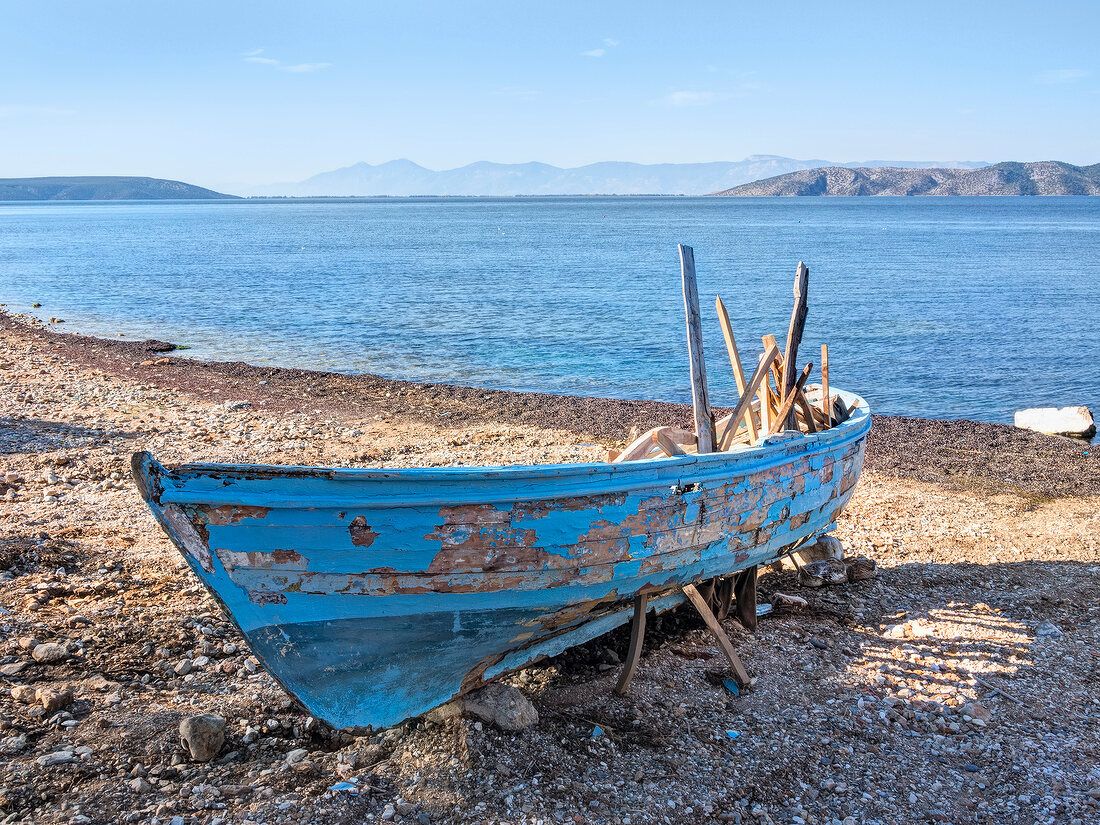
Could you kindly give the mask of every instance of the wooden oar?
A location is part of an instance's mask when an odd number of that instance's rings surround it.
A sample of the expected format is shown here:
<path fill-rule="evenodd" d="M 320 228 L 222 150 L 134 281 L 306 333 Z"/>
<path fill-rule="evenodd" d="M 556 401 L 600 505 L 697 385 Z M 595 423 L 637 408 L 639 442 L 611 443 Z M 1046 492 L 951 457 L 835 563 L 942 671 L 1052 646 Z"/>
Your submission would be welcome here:
<path fill-rule="evenodd" d="M 747 384 L 746 389 L 733 412 L 729 417 L 729 423 L 722 434 L 719 444 L 719 450 L 726 450 L 732 442 L 741 421 L 747 413 L 751 415 L 751 405 L 753 396 L 761 389 L 771 367 L 772 362 L 779 357 L 779 350 L 774 345 L 769 351 L 765 353 Z M 761 418 L 765 416 L 765 408 L 762 403 L 761 410 Z M 762 420 L 762 431 L 766 431 Z"/>
<path fill-rule="evenodd" d="M 728 354 L 738 390 L 739 396 L 744 396 L 746 388 L 746 382 L 743 368 L 736 345 L 727 311 L 720 297 L 716 296 L 716 309 L 725 340 Z M 746 418 L 747 424 L 752 441 L 758 437 L 754 416 L 750 413 Z"/>
<path fill-rule="evenodd" d="M 802 336 L 807 313 L 807 294 L 809 270 L 801 260 L 796 269 L 794 284 L 795 303 L 790 322 L 784 355 L 785 379 L 781 394 L 785 403 L 795 383 L 794 366 L 797 360 L 797 353 Z M 786 426 L 792 429 L 796 428 L 793 411 L 789 411 Z"/>
<path fill-rule="evenodd" d="M 822 395 L 821 408 L 825 418 L 825 428 L 832 427 L 831 405 L 829 402 L 829 377 L 828 346 L 825 344 L 821 344 L 821 353 Z"/>
<path fill-rule="evenodd" d="M 702 343 L 702 332 L 693 249 L 681 243 L 678 247 L 681 261 L 682 284 L 687 330 L 694 415 L 699 454 L 713 452 L 715 447 L 714 424 L 708 394 Z"/>

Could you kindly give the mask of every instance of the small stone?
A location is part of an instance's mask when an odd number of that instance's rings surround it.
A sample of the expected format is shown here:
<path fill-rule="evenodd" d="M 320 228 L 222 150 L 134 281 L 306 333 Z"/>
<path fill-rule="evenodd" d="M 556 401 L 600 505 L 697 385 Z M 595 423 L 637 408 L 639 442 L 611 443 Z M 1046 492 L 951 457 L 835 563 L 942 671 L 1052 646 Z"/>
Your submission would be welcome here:
<path fill-rule="evenodd" d="M 1057 638 L 1064 635 L 1060 628 L 1045 620 L 1040 623 L 1036 629 L 1035 634 L 1037 638 Z"/>
<path fill-rule="evenodd" d="M 404 817 L 412 815 L 416 810 L 416 805 L 405 801 L 400 801 L 395 804 L 395 808 L 398 814 Z"/>
<path fill-rule="evenodd" d="M 11 689 L 10 694 L 14 700 L 23 704 L 33 704 L 36 700 L 36 690 L 32 687 L 24 685 L 19 685 Z"/>
<path fill-rule="evenodd" d="M 380 818 L 384 821 L 392 821 L 396 815 L 395 805 L 387 803 L 384 807 Z"/>
<path fill-rule="evenodd" d="M 70 763 L 76 760 L 71 752 L 65 751 L 58 751 L 40 757 L 36 760 L 37 764 L 41 766 L 46 767 Z"/>
<path fill-rule="evenodd" d="M 64 661 L 70 657 L 66 646 L 59 643 L 51 642 L 39 644 L 35 646 L 32 652 L 32 658 L 36 661 L 43 664 L 56 664 Z"/>
<path fill-rule="evenodd" d="M 222 748 L 225 738 L 226 719 L 214 714 L 203 714 L 186 718 L 180 724 L 179 729 L 181 744 L 194 761 L 206 762 L 214 758 Z"/>
<path fill-rule="evenodd" d="M 285 758 L 287 763 L 293 765 L 303 761 L 308 755 L 308 750 L 304 748 L 298 748 L 287 753 Z"/>
<path fill-rule="evenodd" d="M 979 702 L 970 702 L 963 705 L 961 709 L 962 714 L 969 716 L 974 720 L 980 721 L 984 723 L 992 720 L 992 712 Z"/>
<path fill-rule="evenodd" d="M 190 659 L 183 659 L 175 665 L 173 669 L 176 674 L 180 676 L 184 676 L 188 674 L 192 671 L 193 667 L 192 663 Z"/>
<path fill-rule="evenodd" d="M 132 780 L 128 783 L 132 790 L 137 793 L 147 793 L 152 790 L 152 786 L 146 779 L 139 777 Z"/>
<path fill-rule="evenodd" d="M 35 698 L 43 707 L 47 712 L 52 713 L 67 707 L 73 700 L 73 694 L 71 690 L 67 689 L 58 689 L 42 687 L 37 689 L 35 693 Z"/>

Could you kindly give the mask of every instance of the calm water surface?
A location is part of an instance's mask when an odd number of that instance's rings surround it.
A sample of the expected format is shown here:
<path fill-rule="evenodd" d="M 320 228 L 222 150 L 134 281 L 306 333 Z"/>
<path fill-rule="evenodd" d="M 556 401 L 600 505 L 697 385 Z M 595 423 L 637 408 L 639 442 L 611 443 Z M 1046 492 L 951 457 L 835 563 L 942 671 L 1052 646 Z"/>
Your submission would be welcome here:
<path fill-rule="evenodd" d="M 0 298 L 14 311 L 65 318 L 65 330 L 106 336 L 155 337 L 192 346 L 187 355 L 501 388 L 689 402 L 690 395 L 676 242 L 694 245 L 706 333 L 708 375 L 715 404 L 731 404 L 736 396 L 713 306 L 715 293 L 726 301 L 744 361 L 755 363 L 762 333 L 785 338 L 795 265 L 801 258 L 810 268 L 810 308 L 801 361 L 819 360 L 819 343 L 829 343 L 831 383 L 863 394 L 880 413 L 1010 422 L 1014 410 L 1027 406 L 1087 404 L 1100 413 L 1100 198 L 940 198 L 732 199 L 684 198 L 383 199 L 348 201 L 0 203 Z"/>

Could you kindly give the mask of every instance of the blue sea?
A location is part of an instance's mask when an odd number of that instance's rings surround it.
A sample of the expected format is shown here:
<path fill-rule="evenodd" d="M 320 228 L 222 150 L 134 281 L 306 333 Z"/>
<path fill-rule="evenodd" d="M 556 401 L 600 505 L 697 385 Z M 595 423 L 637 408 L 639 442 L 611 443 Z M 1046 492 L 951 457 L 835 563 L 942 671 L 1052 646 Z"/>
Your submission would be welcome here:
<path fill-rule="evenodd" d="M 677 242 L 694 246 L 706 336 L 707 372 L 714 404 L 733 404 L 736 394 L 714 308 L 715 294 L 725 300 L 745 365 L 751 369 L 766 332 L 785 339 L 797 262 L 810 267 L 809 314 L 800 361 L 819 361 L 820 343 L 829 343 L 831 384 L 863 394 L 877 413 L 1011 422 L 1014 410 L 1031 406 L 1085 404 L 1100 412 L 1100 198 L 791 198 L 556 197 L 552 198 L 418 198 L 402 199 L 0 203 L 0 299 L 11 311 L 63 318 L 65 331 L 112 337 L 165 339 L 191 347 L 184 355 L 497 388 L 625 398 L 690 401 Z"/>

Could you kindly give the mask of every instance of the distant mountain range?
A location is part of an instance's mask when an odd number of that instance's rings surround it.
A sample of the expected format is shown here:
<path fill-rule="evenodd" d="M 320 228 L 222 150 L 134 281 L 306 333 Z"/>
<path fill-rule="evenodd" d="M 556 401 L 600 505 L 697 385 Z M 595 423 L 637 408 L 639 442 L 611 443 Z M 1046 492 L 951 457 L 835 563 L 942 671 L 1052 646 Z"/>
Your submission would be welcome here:
<path fill-rule="evenodd" d="M 722 196 L 927 196 L 1100 195 L 1100 164 L 1082 167 L 1056 161 L 1027 163 L 1005 162 L 976 169 L 940 168 L 917 169 L 892 166 L 869 168 L 817 168 L 780 175 L 713 193 Z"/>
<path fill-rule="evenodd" d="M 79 177 L 0 178 L 0 201 L 82 200 L 223 199 L 236 197 L 177 181 L 144 177 L 91 176 Z"/>
<path fill-rule="evenodd" d="M 316 175 L 301 182 L 273 184 L 246 188 L 240 194 L 259 196 L 475 196 L 639 194 L 702 195 L 775 175 L 822 166 L 925 168 L 934 167 L 973 169 L 988 165 L 982 162 L 941 162 L 869 161 L 837 165 L 825 160 L 798 160 L 774 155 L 754 155 L 737 162 L 642 164 L 627 162 L 602 162 L 574 168 L 562 168 L 543 163 L 503 164 L 484 161 L 449 170 L 434 171 L 403 158 L 378 165 L 361 163 Z"/>

